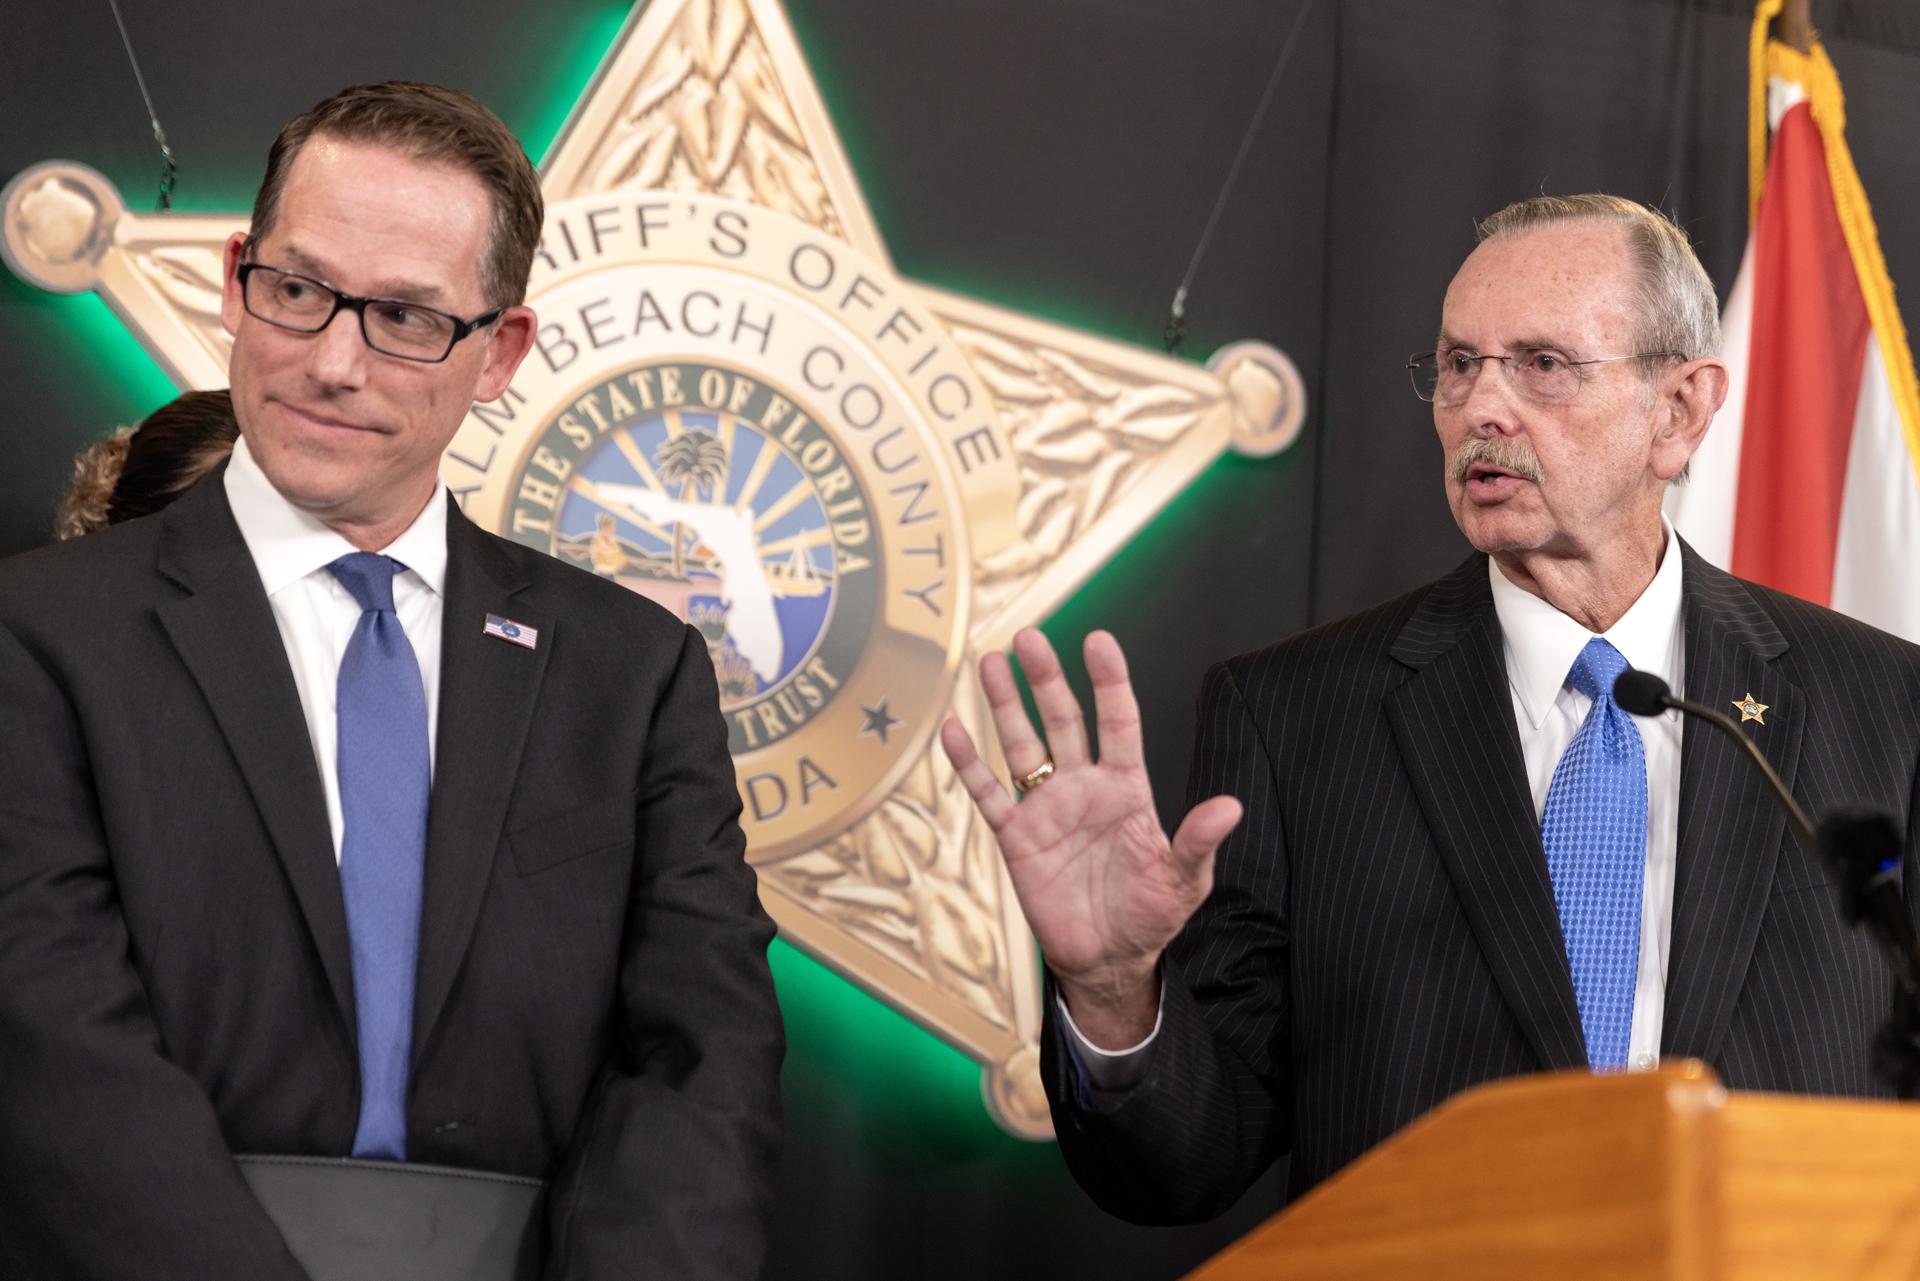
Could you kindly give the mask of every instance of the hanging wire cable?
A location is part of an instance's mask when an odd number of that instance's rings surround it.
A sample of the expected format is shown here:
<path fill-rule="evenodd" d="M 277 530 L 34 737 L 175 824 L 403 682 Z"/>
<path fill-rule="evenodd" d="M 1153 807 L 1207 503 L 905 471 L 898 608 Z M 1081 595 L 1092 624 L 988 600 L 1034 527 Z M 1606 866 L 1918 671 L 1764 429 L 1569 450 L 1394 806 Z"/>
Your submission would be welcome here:
<path fill-rule="evenodd" d="M 1302 0 L 1293 22 L 1244 134 L 1238 150 L 1173 298 L 1164 337 L 1165 350 L 1170 354 L 1177 353 L 1185 338 L 1186 303 L 1191 284 L 1211 241 L 1222 213 L 1230 198 L 1259 127 L 1263 121 L 1304 27 L 1306 18 L 1314 7 L 1314 0 Z"/>
<path fill-rule="evenodd" d="M 117 0 L 108 0 L 127 56 L 149 116 L 151 128 L 165 165 L 165 170 L 161 177 L 156 208 L 162 211 L 170 210 L 172 193 L 177 175 L 177 165 L 156 112 L 139 64 L 135 55 Z"/>

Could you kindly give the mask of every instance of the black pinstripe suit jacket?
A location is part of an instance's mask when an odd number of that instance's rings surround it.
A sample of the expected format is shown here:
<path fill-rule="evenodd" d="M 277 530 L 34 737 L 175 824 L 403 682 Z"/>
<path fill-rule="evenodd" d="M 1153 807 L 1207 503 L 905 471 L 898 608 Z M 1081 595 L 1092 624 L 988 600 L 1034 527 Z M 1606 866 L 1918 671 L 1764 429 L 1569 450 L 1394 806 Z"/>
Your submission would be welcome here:
<path fill-rule="evenodd" d="M 1289 1195 L 1297 1195 L 1458 1090 L 1495 1077 L 1586 1065 L 1584 1043 L 1534 809 L 1525 777 L 1484 556 L 1475 556 L 1446 578 L 1386 604 L 1214 667 L 1203 686 L 1189 803 L 1223 792 L 1243 800 L 1247 816 L 1220 851 L 1215 890 L 1168 953 L 1163 1024 L 1146 1081 L 1125 1095 L 1080 1105 L 1050 1019 L 1043 1067 L 1062 1149 L 1079 1181 L 1110 1211 L 1138 1221 L 1190 1221 L 1223 1211 L 1280 1155 L 1290 1151 Z M 1889 1007 L 1892 984 L 1876 952 L 1842 925 L 1823 867 L 1794 840 L 1760 780 L 1725 737 L 1690 724 L 1683 733 L 1676 882 L 1662 1047 L 1665 1055 L 1703 1058 L 1734 1088 L 1854 1095 L 1885 1093 L 1869 1071 L 1869 1040 Z M 1720 708 L 1749 691 L 1771 710 L 1745 728 L 1812 813 L 1857 803 L 1890 812 L 1906 836 L 1906 887 L 1913 892 L 1915 763 L 1920 759 L 1920 649 L 1832 612 L 1717 571 L 1683 545 L 1686 694 Z"/>

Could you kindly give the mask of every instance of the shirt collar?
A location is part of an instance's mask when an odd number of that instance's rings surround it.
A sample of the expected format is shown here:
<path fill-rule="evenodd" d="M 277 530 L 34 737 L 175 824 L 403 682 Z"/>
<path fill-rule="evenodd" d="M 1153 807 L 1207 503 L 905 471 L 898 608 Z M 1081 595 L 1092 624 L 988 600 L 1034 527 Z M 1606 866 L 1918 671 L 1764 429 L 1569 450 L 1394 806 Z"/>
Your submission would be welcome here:
<path fill-rule="evenodd" d="M 229 505 L 269 597 L 357 549 L 313 515 L 289 502 L 273 485 L 253 458 L 243 435 L 236 443 L 223 479 Z M 447 501 L 445 488 L 437 483 L 427 504 L 406 530 L 381 551 L 411 570 L 435 595 L 444 595 L 447 555 Z"/>
<path fill-rule="evenodd" d="M 1538 729 L 1562 688 L 1575 659 L 1594 634 L 1552 605 L 1512 583 L 1490 558 L 1489 573 L 1496 614 L 1502 631 L 1509 680 L 1530 723 Z M 1657 675 L 1677 689 L 1676 652 L 1682 614 L 1682 559 L 1673 527 L 1662 516 L 1664 547 L 1658 571 L 1637 600 L 1604 636 L 1634 668 Z"/>

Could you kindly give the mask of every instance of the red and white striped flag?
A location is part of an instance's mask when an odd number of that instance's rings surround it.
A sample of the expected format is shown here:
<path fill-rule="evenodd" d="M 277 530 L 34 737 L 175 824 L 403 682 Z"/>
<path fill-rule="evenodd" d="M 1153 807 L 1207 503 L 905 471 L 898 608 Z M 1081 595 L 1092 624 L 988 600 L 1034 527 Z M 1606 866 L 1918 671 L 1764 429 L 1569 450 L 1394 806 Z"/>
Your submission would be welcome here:
<path fill-rule="evenodd" d="M 1722 354 L 1732 375 L 1728 399 L 1692 462 L 1690 481 L 1671 488 L 1666 507 L 1677 529 L 1705 558 L 1738 574 L 1834 608 L 1906 638 L 1920 642 L 1920 579 L 1913 554 L 1920 546 L 1920 401 L 1913 361 L 1863 189 L 1843 139 L 1844 103 L 1836 74 L 1817 40 L 1806 55 L 1764 36 L 1780 0 L 1763 0 L 1754 28 L 1753 183 L 1756 210 L 1745 255 L 1724 312 Z"/>

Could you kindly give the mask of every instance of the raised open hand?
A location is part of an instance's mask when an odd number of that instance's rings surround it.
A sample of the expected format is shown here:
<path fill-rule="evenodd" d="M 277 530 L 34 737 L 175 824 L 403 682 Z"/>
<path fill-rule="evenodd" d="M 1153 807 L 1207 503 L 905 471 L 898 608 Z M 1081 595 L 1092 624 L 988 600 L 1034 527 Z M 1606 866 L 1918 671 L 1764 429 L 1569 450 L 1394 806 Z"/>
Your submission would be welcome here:
<path fill-rule="evenodd" d="M 1158 1005 L 1154 977 L 1160 954 L 1211 888 L 1214 852 L 1242 815 L 1239 801 L 1222 795 L 1193 808 L 1169 840 L 1157 816 L 1144 763 L 1138 707 L 1119 644 L 1104 630 L 1087 635 L 1084 653 L 1094 692 L 1101 759 L 1092 759 L 1083 715 L 1050 645 L 1039 632 L 1026 628 L 1013 642 L 1044 725 L 1044 742 L 1029 722 L 1005 654 L 991 653 L 981 660 L 981 678 L 1012 778 L 1035 778 L 1049 760 L 1054 769 L 1017 799 L 985 763 L 965 727 L 951 717 L 942 727 L 941 744 L 998 839 L 1016 894 L 1082 1032 L 1097 1044 L 1130 1044 L 1145 1036 Z"/>

